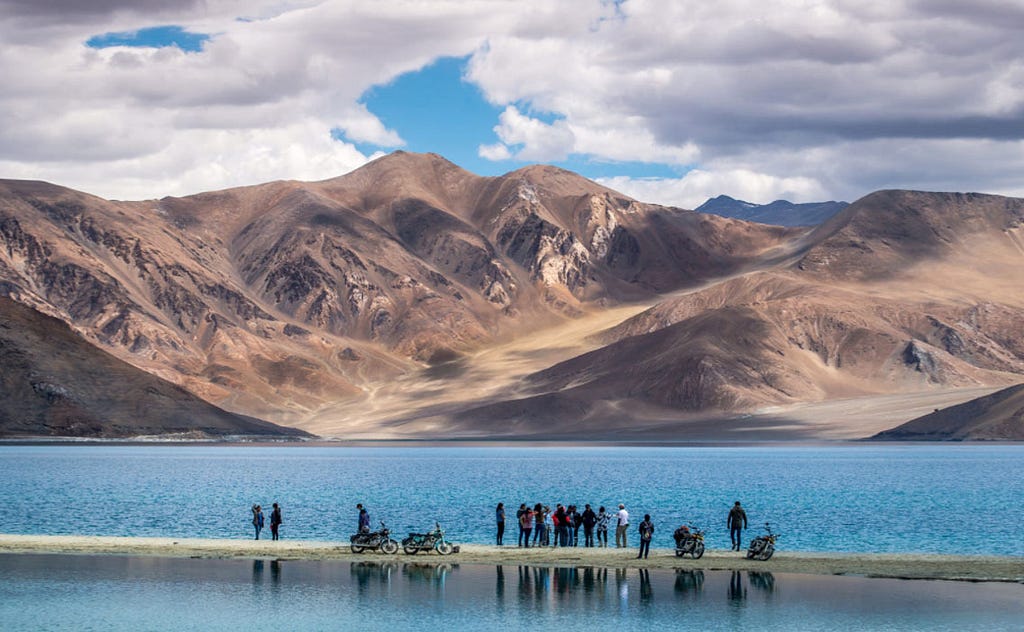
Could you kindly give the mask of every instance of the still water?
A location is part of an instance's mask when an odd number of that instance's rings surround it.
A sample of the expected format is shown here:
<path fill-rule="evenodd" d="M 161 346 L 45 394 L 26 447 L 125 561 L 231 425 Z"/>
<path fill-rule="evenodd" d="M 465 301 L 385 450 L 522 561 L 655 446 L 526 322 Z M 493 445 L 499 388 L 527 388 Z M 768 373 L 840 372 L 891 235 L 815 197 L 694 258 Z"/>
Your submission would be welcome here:
<path fill-rule="evenodd" d="M 4 630 L 208 630 L 237 629 L 312 630 L 507 630 L 560 629 L 829 630 L 1019 630 L 1024 612 L 1024 585 L 878 579 L 743 572 L 640 570 L 392 563 L 209 560 L 41 555 L 0 555 L 0 621 Z"/>
<path fill-rule="evenodd" d="M 1024 519 L 1024 446 L 943 444 L 770 447 L 435 447 L 73 446 L 0 446 L 2 533 L 237 538 L 250 537 L 250 505 L 277 502 L 284 508 L 284 539 L 347 540 L 356 527 L 356 502 L 367 504 L 374 522 L 384 518 L 395 533 L 426 530 L 438 519 L 455 543 L 492 543 L 495 504 L 504 501 L 511 517 L 521 501 L 614 507 L 624 502 L 638 524 L 643 513 L 651 513 L 657 528 L 654 547 L 668 547 L 673 528 L 684 521 L 706 529 L 709 548 L 727 548 L 726 514 L 735 499 L 743 501 L 754 535 L 766 520 L 780 533 L 779 550 L 955 553 L 964 554 L 1024 555 L 1024 539 L 1019 536 Z"/>

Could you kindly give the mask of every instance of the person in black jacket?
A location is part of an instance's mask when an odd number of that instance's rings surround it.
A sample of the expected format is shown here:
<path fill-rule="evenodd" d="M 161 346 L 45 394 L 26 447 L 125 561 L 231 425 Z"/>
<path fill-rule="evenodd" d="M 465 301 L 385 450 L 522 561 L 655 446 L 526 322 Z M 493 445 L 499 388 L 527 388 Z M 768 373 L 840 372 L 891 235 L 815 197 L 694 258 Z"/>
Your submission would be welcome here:
<path fill-rule="evenodd" d="M 741 533 L 742 529 L 747 528 L 747 516 L 741 506 L 740 501 L 735 501 L 733 508 L 729 512 L 727 520 L 727 525 L 730 530 L 730 536 L 732 544 L 732 550 L 737 551 L 741 551 Z"/>
<path fill-rule="evenodd" d="M 272 511 L 270 517 L 270 525 L 272 533 L 272 540 L 279 540 L 279 528 L 282 523 L 282 514 L 279 506 L 276 502 L 272 504 Z"/>
<path fill-rule="evenodd" d="M 640 539 L 640 547 L 637 559 L 646 559 L 648 556 L 651 542 L 653 537 L 654 527 L 649 514 L 645 514 L 644 519 L 640 524 L 638 528 Z"/>
<path fill-rule="evenodd" d="M 586 504 L 581 516 L 584 530 L 585 540 L 585 547 L 594 547 L 594 528 L 597 521 L 597 516 L 589 504 Z"/>

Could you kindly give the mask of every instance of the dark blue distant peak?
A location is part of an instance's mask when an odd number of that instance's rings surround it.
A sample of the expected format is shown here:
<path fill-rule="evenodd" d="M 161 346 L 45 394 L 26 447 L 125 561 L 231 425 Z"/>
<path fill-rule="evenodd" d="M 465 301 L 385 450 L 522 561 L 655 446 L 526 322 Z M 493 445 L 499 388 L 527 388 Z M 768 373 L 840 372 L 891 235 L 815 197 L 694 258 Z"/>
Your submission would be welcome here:
<path fill-rule="evenodd" d="M 134 31 L 110 33 L 93 36 L 85 42 L 87 46 L 98 49 L 113 47 L 138 47 L 153 48 L 176 47 L 187 52 L 199 52 L 211 37 L 209 34 L 188 32 L 180 26 L 174 25 L 167 25 L 144 28 Z"/>
<path fill-rule="evenodd" d="M 760 205 L 732 198 L 726 195 L 720 195 L 708 200 L 695 210 L 700 212 L 761 223 L 785 226 L 811 226 L 820 224 L 848 206 L 848 202 L 836 201 L 797 204 L 784 200 L 776 200 L 768 204 Z"/>

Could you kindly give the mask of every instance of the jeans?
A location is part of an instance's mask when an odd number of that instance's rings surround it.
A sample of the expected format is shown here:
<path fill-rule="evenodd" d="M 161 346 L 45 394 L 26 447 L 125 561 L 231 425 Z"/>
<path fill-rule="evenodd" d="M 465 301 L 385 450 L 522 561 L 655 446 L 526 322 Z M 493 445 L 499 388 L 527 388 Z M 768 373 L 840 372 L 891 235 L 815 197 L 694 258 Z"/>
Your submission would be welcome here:
<path fill-rule="evenodd" d="M 531 547 L 530 546 L 530 540 L 532 529 L 525 528 L 523 529 L 525 546 L 527 548 Z"/>
<path fill-rule="evenodd" d="M 534 539 L 533 541 L 535 546 L 539 544 L 542 545 L 546 545 L 546 532 L 545 525 L 542 523 L 536 525 L 534 532 Z"/>
<path fill-rule="evenodd" d="M 521 525 L 519 527 L 518 546 L 521 547 L 523 546 L 523 540 L 525 531 Z"/>
<path fill-rule="evenodd" d="M 279 536 L 278 532 L 279 526 L 278 524 L 272 524 L 271 526 L 272 536 L 272 540 L 279 540 Z"/>
<path fill-rule="evenodd" d="M 640 543 L 639 553 L 637 559 L 643 558 L 646 559 L 649 553 L 651 541 L 650 539 L 646 539 L 641 538 Z"/>
<path fill-rule="evenodd" d="M 733 527 L 730 531 L 730 536 L 732 544 L 732 549 L 738 552 L 741 548 L 741 544 L 742 540 L 741 537 L 742 527 Z"/>
<path fill-rule="evenodd" d="M 608 532 L 607 527 L 604 528 L 599 528 L 597 531 L 597 542 L 599 547 L 608 547 Z"/>
<path fill-rule="evenodd" d="M 262 529 L 262 527 L 257 524 L 258 525 L 254 525 L 255 533 L 255 539 L 259 541 L 259 536 Z"/>
<path fill-rule="evenodd" d="M 594 543 L 593 526 L 588 526 L 584 525 L 585 547 L 593 547 Z"/>
<path fill-rule="evenodd" d="M 505 523 L 503 522 L 497 522 L 497 526 L 496 545 L 503 545 L 503 536 L 505 527 Z"/>

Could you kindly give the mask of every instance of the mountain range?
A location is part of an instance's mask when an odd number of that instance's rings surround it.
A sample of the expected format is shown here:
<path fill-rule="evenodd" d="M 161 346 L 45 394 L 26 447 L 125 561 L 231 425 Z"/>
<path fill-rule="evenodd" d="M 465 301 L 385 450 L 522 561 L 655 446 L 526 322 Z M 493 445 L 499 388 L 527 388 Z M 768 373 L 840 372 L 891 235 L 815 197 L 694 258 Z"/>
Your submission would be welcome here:
<path fill-rule="evenodd" d="M 777 200 L 767 204 L 756 204 L 736 199 L 726 195 L 720 195 L 706 201 L 695 210 L 700 212 L 760 223 L 784 226 L 814 226 L 824 222 L 847 207 L 850 203 L 841 201 L 834 201 L 811 203 L 793 203 L 786 200 Z"/>
<path fill-rule="evenodd" d="M 82 341 L 228 412 L 335 438 L 700 438 L 867 436 L 909 420 L 899 412 L 884 421 L 835 424 L 801 421 L 800 407 L 909 393 L 957 399 L 1024 381 L 1024 295 L 1024 200 L 979 194 L 884 191 L 867 195 L 813 228 L 769 225 L 640 202 L 562 169 L 537 165 L 496 177 L 478 177 L 435 155 L 396 152 L 341 177 L 319 182 L 285 181 L 176 198 L 130 202 L 107 200 L 44 182 L 0 180 L 0 292 L 3 311 L 23 306 L 66 324 Z"/>

